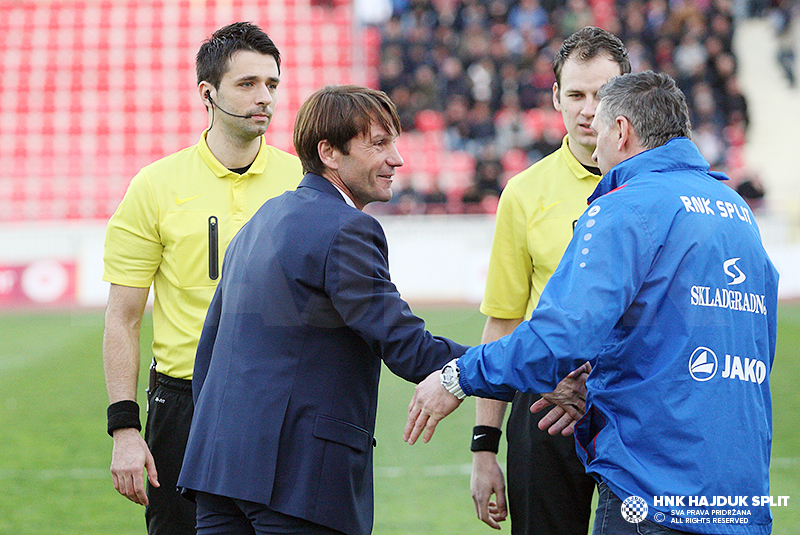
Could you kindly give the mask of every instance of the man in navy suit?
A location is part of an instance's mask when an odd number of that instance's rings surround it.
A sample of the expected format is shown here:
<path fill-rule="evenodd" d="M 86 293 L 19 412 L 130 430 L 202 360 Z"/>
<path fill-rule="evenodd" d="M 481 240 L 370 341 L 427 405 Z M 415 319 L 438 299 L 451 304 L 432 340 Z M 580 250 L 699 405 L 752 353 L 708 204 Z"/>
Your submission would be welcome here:
<path fill-rule="evenodd" d="M 414 316 L 389 278 L 386 237 L 378 221 L 361 211 L 369 202 L 390 200 L 393 174 L 404 163 L 395 145 L 401 126 L 395 107 L 383 92 L 355 86 L 334 86 L 317 91 L 298 111 L 293 142 L 306 174 L 297 190 L 268 201 L 232 240 L 224 259 L 221 281 L 209 309 L 197 351 L 193 377 L 195 412 L 178 486 L 198 504 L 198 535 L 221 534 L 324 533 L 369 534 L 373 523 L 372 453 L 381 360 L 397 375 L 416 383 L 466 351 L 466 347 L 428 333 L 422 320 Z"/>

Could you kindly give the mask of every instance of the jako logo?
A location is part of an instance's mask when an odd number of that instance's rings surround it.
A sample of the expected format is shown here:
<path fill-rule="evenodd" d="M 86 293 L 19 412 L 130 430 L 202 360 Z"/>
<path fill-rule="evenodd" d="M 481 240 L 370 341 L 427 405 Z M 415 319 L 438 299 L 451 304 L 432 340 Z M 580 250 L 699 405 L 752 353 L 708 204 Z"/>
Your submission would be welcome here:
<path fill-rule="evenodd" d="M 714 377 L 718 368 L 718 362 L 715 353 L 710 349 L 703 347 L 698 347 L 691 355 L 689 361 L 689 371 L 692 378 L 698 381 L 703 382 L 707 381 Z"/>
<path fill-rule="evenodd" d="M 740 284 L 746 280 L 746 276 L 739 268 L 736 263 L 740 258 L 736 257 L 728 260 L 724 262 L 723 266 L 725 274 L 733 279 L 727 285 L 736 285 Z M 730 271 L 734 270 L 735 272 Z"/>

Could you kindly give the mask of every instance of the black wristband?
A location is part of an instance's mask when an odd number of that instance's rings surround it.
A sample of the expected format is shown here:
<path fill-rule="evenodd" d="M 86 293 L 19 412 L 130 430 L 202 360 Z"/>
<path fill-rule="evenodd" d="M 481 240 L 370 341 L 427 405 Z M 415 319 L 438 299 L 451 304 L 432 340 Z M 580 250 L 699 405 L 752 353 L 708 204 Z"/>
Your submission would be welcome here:
<path fill-rule="evenodd" d="M 128 400 L 124 400 L 109 405 L 107 412 L 107 431 L 110 436 L 113 436 L 113 431 L 117 429 L 126 428 L 134 428 L 141 432 L 141 426 L 139 414 L 139 405 L 134 401 Z"/>
<path fill-rule="evenodd" d="M 471 451 L 474 452 L 489 451 L 497 454 L 499 448 L 499 444 L 502 433 L 501 429 L 495 427 L 479 425 L 473 428 L 473 432 L 471 446 Z"/>

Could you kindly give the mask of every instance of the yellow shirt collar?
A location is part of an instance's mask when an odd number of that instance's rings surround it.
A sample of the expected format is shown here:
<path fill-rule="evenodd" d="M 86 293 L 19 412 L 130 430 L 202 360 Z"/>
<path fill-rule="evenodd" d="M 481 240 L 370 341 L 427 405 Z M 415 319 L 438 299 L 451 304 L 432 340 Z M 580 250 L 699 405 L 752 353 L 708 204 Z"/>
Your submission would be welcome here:
<path fill-rule="evenodd" d="M 202 134 L 198 146 L 199 153 L 204 161 L 218 178 L 237 178 L 241 176 L 233 172 L 220 163 L 211 151 L 207 144 L 207 136 L 208 130 L 206 129 Z M 260 174 L 264 172 L 266 168 L 267 158 L 267 151 L 265 149 L 266 143 L 264 137 L 260 136 L 260 147 L 256 157 L 249 169 L 242 177 L 252 174 Z"/>
<path fill-rule="evenodd" d="M 585 168 L 575 157 L 569 148 L 568 143 L 569 137 L 568 134 L 563 137 L 561 150 L 567 165 L 576 177 L 581 180 L 589 178 L 598 178 L 599 176 L 592 173 Z"/>

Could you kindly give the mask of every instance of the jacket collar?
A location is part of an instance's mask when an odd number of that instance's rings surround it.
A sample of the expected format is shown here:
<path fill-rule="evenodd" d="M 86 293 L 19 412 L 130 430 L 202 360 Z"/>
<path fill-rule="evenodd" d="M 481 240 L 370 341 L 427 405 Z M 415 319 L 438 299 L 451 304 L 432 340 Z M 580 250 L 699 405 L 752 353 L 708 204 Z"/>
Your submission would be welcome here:
<path fill-rule="evenodd" d="M 672 139 L 662 146 L 647 150 L 619 163 L 606 173 L 593 193 L 588 199 L 589 204 L 598 198 L 625 185 L 630 180 L 641 173 L 689 170 L 695 170 L 709 174 L 718 180 L 728 180 L 727 176 L 722 173 L 710 171 L 710 165 L 703 157 L 694 143 L 684 136 Z"/>
<path fill-rule="evenodd" d="M 333 196 L 343 203 L 346 202 L 337 188 L 329 181 L 325 178 L 314 173 L 309 172 L 305 174 L 297 189 L 305 187 L 319 191 Z"/>

